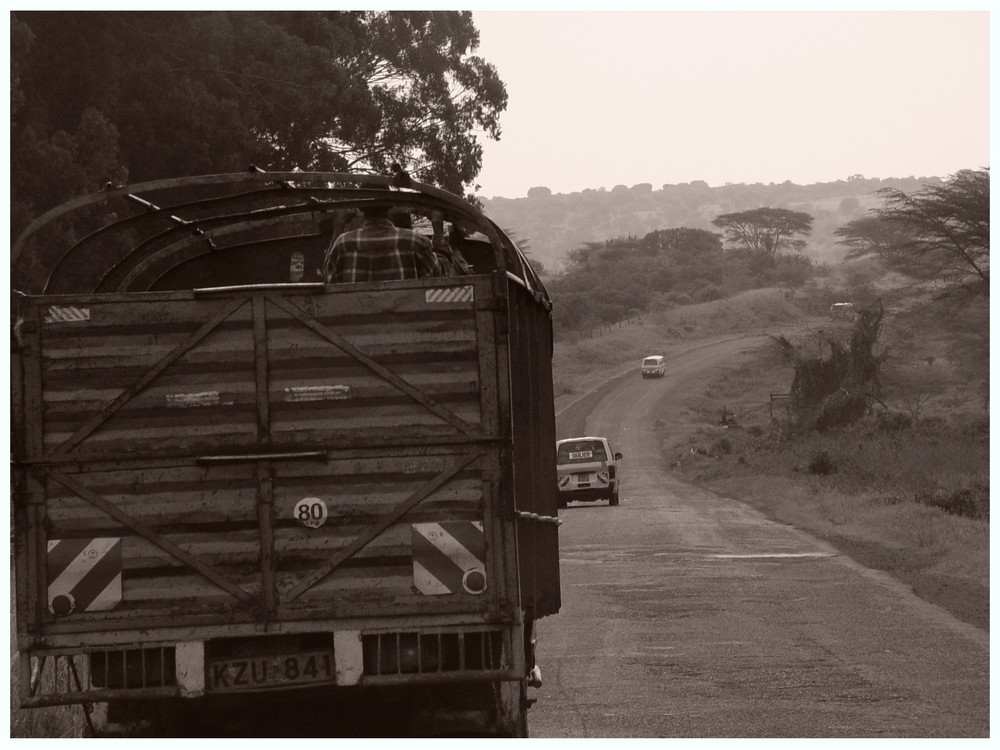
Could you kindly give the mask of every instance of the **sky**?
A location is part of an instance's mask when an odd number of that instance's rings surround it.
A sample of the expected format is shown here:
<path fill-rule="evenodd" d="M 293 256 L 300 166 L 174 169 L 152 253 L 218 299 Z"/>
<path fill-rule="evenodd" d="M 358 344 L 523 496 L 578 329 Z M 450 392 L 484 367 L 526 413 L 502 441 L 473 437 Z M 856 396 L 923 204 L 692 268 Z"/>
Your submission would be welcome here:
<path fill-rule="evenodd" d="M 653 187 L 702 180 L 713 186 L 735 183 L 829 182 L 860 174 L 869 178 L 942 176 L 989 165 L 990 105 L 989 13 L 984 10 L 775 11 L 587 10 L 472 10 L 480 36 L 478 55 L 495 66 L 508 91 L 509 102 L 500 119 L 502 134 L 499 142 L 483 137 L 483 168 L 476 182 L 480 196 L 518 198 L 539 185 L 558 193 L 650 183 Z"/>

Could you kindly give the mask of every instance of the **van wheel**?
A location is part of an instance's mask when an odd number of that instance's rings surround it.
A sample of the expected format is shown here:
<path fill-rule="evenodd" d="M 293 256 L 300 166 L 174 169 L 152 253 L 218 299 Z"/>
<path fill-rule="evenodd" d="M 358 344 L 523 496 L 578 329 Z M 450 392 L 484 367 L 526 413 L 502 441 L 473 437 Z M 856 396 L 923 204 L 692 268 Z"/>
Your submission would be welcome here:
<path fill-rule="evenodd" d="M 619 495 L 617 487 L 609 499 L 609 506 L 617 506 L 619 503 Z"/>

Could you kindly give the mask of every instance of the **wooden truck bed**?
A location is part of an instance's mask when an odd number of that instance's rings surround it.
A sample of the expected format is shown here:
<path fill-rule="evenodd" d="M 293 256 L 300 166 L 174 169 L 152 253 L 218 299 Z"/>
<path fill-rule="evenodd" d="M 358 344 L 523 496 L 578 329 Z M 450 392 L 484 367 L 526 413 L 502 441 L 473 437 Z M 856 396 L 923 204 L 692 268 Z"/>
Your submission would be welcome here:
<path fill-rule="evenodd" d="M 287 654 L 336 685 L 404 682 L 404 641 L 419 652 L 421 680 L 524 680 L 532 622 L 560 609 L 549 303 L 530 267 L 500 231 L 462 202 L 430 188 L 394 192 L 349 175 L 250 174 L 163 181 L 80 199 L 40 219 L 12 250 L 15 282 L 12 372 L 15 592 L 23 706 L 226 691 L 243 658 Z M 489 236 L 474 275 L 376 283 L 330 284 L 317 281 L 324 244 L 316 232 L 325 210 L 399 200 L 416 213 L 441 206 Z M 38 690 L 46 664 L 65 665 L 69 698 Z M 71 220 L 79 226 L 70 247 L 62 247 L 57 225 Z M 85 229 L 74 213 L 83 210 L 113 223 Z M 90 671 L 77 674 L 80 654 Z M 109 202 L 126 212 L 106 214 Z"/>
<path fill-rule="evenodd" d="M 84 630 L 194 624 L 293 621 L 390 615 L 399 612 L 497 614 L 510 608 L 502 525 L 515 520 L 499 506 L 502 476 L 492 307 L 496 305 L 488 277 L 469 277 L 389 290 L 358 284 L 329 293 L 246 289 L 204 294 L 187 292 L 32 299 L 24 334 L 26 417 L 31 509 L 41 520 L 22 560 L 49 574 L 32 589 L 31 620 L 51 638 Z M 416 558 L 414 550 L 432 556 L 434 533 L 464 534 L 473 556 L 462 564 L 482 571 L 468 580 L 448 576 L 447 560 Z M 93 561 L 88 571 L 54 571 L 72 551 L 85 552 Z M 420 579 L 423 563 L 440 566 L 438 585 Z M 101 596 L 95 589 L 105 582 L 121 589 Z"/>

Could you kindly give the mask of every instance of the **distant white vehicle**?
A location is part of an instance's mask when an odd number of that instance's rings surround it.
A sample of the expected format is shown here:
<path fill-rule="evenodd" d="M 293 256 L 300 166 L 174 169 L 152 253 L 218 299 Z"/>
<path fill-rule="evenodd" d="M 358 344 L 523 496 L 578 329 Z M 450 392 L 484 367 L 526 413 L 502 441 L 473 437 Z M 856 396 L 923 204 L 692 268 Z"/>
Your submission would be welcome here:
<path fill-rule="evenodd" d="M 830 309 L 830 315 L 833 320 L 848 320 L 852 319 L 857 315 L 857 311 L 852 303 L 847 302 L 845 303 L 834 303 Z"/>
<path fill-rule="evenodd" d="M 643 378 L 654 377 L 663 377 L 665 374 L 665 358 L 660 355 L 653 355 L 643 359 L 641 367 L 641 373 Z"/>

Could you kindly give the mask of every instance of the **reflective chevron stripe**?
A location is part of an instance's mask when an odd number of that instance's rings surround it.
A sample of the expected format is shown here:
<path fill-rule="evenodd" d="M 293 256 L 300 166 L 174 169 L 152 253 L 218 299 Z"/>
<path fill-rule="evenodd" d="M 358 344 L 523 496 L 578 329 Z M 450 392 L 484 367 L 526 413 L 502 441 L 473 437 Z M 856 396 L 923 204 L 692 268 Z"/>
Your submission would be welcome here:
<path fill-rule="evenodd" d="M 452 287 L 426 290 L 425 295 L 425 302 L 431 303 L 473 302 L 474 298 L 474 288 L 470 286 Z"/>
<path fill-rule="evenodd" d="M 487 582 L 485 570 L 485 540 L 482 523 L 476 522 L 441 522 L 443 523 L 412 524 L 412 539 L 414 584 L 420 592 L 429 595 L 436 595 L 460 593 L 481 594 L 486 590 Z"/>
<path fill-rule="evenodd" d="M 48 601 L 50 611 L 59 616 L 74 612 L 107 610 L 114 608 L 122 599 L 122 544 L 120 538 L 49 540 L 48 545 L 47 565 L 48 569 Z"/>
<path fill-rule="evenodd" d="M 44 319 L 44 323 L 67 322 L 82 322 L 90 320 L 90 309 L 62 306 L 50 306 Z"/>

